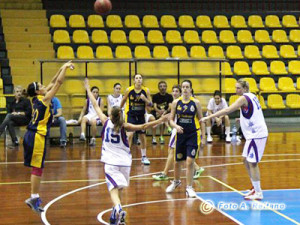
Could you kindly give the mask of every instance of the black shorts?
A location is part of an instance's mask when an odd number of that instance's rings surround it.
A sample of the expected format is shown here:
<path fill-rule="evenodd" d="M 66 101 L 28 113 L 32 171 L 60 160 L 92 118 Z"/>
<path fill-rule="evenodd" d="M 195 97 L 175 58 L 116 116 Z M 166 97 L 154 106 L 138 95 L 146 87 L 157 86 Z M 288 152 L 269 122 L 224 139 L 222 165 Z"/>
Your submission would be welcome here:
<path fill-rule="evenodd" d="M 177 161 L 181 161 L 186 160 L 187 157 L 193 158 L 197 158 L 196 157 L 198 153 L 198 148 L 200 144 L 200 130 L 198 130 L 198 131 L 186 134 L 185 133 L 176 135 L 176 141 L 175 156 L 175 160 Z"/>
<path fill-rule="evenodd" d="M 144 124 L 145 122 L 145 117 L 144 115 L 140 116 L 134 116 L 129 114 L 128 116 L 127 114 L 127 117 L 126 122 L 129 123 L 137 125 Z M 136 133 L 138 133 L 145 134 L 145 130 L 140 130 L 136 131 Z"/>
<path fill-rule="evenodd" d="M 28 130 L 27 131 L 24 136 L 23 146 L 24 148 L 24 165 L 30 167 L 42 168 L 44 167 L 44 163 L 46 152 L 46 137 L 35 132 Z"/>

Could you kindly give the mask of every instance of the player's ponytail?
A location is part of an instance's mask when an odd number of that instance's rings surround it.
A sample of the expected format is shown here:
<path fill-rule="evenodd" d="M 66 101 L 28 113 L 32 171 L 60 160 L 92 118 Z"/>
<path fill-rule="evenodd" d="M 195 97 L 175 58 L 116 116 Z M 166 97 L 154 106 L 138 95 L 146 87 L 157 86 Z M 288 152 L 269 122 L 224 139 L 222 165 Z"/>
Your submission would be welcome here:
<path fill-rule="evenodd" d="M 114 125 L 114 130 L 117 134 L 119 132 L 123 124 L 123 119 L 121 111 L 121 108 L 117 106 L 114 106 L 111 111 L 111 120 Z"/>

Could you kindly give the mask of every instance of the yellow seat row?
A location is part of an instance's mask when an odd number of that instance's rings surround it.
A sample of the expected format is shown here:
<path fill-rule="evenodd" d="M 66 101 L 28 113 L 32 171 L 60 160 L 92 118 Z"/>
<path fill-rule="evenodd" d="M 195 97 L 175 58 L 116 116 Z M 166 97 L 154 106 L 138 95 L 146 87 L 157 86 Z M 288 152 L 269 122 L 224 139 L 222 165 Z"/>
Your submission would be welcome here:
<path fill-rule="evenodd" d="M 203 28 L 231 28 L 229 27 L 238 28 L 262 28 L 267 27 L 271 28 L 290 27 L 299 27 L 296 17 L 292 15 L 284 15 L 281 22 L 278 16 L 274 15 L 266 15 L 264 22 L 262 17 L 258 15 L 250 15 L 247 22 L 244 16 L 238 15 L 231 16 L 230 23 L 227 17 L 223 15 L 215 15 L 212 22 L 210 17 L 206 15 L 200 15 L 196 17 L 195 22 L 193 17 L 189 15 L 180 15 L 177 22 L 175 17 L 171 15 L 162 15 L 159 23 L 157 16 L 153 15 L 144 15 L 141 21 L 137 15 L 127 15 L 124 19 L 124 27 L 131 28 L 138 28 L 142 27 L 149 28 L 178 28 L 176 27 L 185 28 L 196 28 L 194 27 Z M 70 16 L 68 21 L 69 23 L 69 27 L 76 28 L 82 28 L 87 26 L 93 28 L 101 28 L 105 26 L 112 28 L 119 28 L 123 27 L 123 21 L 119 15 L 107 15 L 105 25 L 102 16 L 98 15 L 90 15 L 87 20 L 87 25 L 84 18 L 82 15 L 75 14 Z M 55 14 L 50 17 L 50 26 L 55 28 L 62 27 L 67 27 L 67 23 L 66 18 L 62 15 Z"/>

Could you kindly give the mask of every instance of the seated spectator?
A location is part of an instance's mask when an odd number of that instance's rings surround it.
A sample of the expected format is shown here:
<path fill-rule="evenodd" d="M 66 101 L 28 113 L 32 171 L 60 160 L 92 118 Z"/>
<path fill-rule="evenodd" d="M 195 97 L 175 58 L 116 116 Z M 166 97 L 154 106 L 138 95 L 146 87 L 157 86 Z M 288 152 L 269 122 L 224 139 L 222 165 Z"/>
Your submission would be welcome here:
<path fill-rule="evenodd" d="M 64 117 L 61 115 L 63 115 L 61 103 L 57 97 L 53 97 L 52 100 L 53 116 L 53 120 L 52 125 L 55 126 L 59 126 L 60 128 L 60 147 L 66 147 L 67 140 L 66 127 L 66 121 Z"/>
<path fill-rule="evenodd" d="M 230 133 L 230 121 L 228 115 L 224 115 L 226 116 L 216 117 L 213 119 L 206 122 L 207 142 L 212 142 L 213 140 L 212 135 L 211 137 L 211 132 L 212 124 L 214 127 L 214 125 L 218 127 L 222 126 L 222 123 L 225 122 L 225 126 L 226 142 L 231 142 Z M 214 93 L 214 97 L 210 99 L 210 100 L 207 107 L 207 116 L 216 113 L 216 112 L 228 107 L 226 100 L 223 97 L 222 99 L 221 92 L 217 90 Z"/>
<path fill-rule="evenodd" d="M 123 95 L 121 93 L 121 84 L 119 83 L 115 83 L 114 86 L 114 90 L 113 94 L 109 95 L 108 94 L 107 101 L 107 113 L 109 117 L 111 114 L 111 110 L 113 106 L 120 106 L 121 100 L 122 102 Z"/>
<path fill-rule="evenodd" d="M 23 88 L 20 86 L 16 86 L 14 90 L 15 99 L 14 100 L 7 108 L 7 114 L 4 120 L 0 126 L 0 137 L 6 128 L 7 128 L 11 137 L 13 145 L 18 147 L 19 143 L 19 142 L 16 136 L 15 130 L 14 127 L 17 126 L 23 126 L 28 125 L 31 119 L 32 109 L 30 101 L 27 98 L 23 97 Z"/>
<path fill-rule="evenodd" d="M 79 117 L 78 121 L 81 125 L 81 132 L 80 139 L 81 141 L 85 141 L 86 139 L 85 135 L 86 127 L 87 122 L 91 127 L 91 133 L 92 137 L 90 142 L 90 146 L 95 146 L 96 144 L 96 140 L 95 138 L 97 130 L 97 126 L 101 123 L 99 118 L 90 100 L 91 99 L 87 99 L 86 103 L 83 108 Z M 99 97 L 99 88 L 95 86 L 91 87 L 91 91 L 102 111 L 104 110 L 104 105 L 101 100 L 101 97 Z"/>

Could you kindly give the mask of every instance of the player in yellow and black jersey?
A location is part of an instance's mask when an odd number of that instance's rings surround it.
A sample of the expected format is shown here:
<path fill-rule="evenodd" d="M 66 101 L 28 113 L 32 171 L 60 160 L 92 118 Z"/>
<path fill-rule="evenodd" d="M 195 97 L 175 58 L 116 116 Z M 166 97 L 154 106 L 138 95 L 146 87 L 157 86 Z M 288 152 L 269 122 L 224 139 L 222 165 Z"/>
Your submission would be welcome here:
<path fill-rule="evenodd" d="M 186 80 L 181 83 L 182 92 L 182 96 L 179 98 L 173 101 L 171 109 L 171 118 L 170 125 L 177 130 L 176 140 L 175 155 L 175 161 L 174 180 L 170 186 L 166 190 L 167 193 L 173 192 L 181 183 L 180 178 L 181 168 L 184 161 L 186 161 L 186 168 L 187 166 L 186 175 L 186 193 L 188 197 L 196 197 L 196 194 L 192 187 L 193 182 L 193 178 L 195 157 L 197 156 L 198 148 L 200 144 L 200 134 L 202 133 L 202 141 L 205 141 L 205 126 L 202 122 L 201 126 L 199 121 L 203 116 L 201 106 L 199 100 L 198 100 L 192 96 L 192 84 L 190 80 Z M 200 127 L 202 132 L 200 133 Z"/>
<path fill-rule="evenodd" d="M 64 64 L 53 78 L 50 84 L 46 87 L 38 82 L 34 82 L 28 85 L 27 92 L 30 97 L 33 97 L 32 100 L 33 111 L 32 118 L 27 128 L 27 131 L 24 136 L 23 147 L 24 145 L 24 166 L 32 167 L 31 178 L 31 198 L 27 199 L 25 202 L 28 206 L 38 213 L 43 212 L 43 208 L 41 206 L 41 200 L 39 196 L 39 190 L 46 152 L 46 137 L 49 132 L 52 121 L 51 101 L 59 89 L 63 82 L 65 74 L 67 68 L 74 68 L 74 66 L 71 62 L 67 62 L 69 63 Z"/>
<path fill-rule="evenodd" d="M 125 117 L 125 122 L 129 123 L 136 124 L 136 125 L 145 123 L 145 115 L 147 106 L 152 106 L 152 103 L 149 89 L 142 85 L 143 81 L 143 78 L 141 74 L 136 74 L 134 77 L 134 85 L 130 86 L 126 91 L 120 105 L 121 109 L 126 101 L 125 113 L 124 111 Z M 146 135 L 144 129 L 136 132 L 140 135 L 141 145 L 142 163 L 146 165 L 150 165 L 150 162 L 146 156 Z M 133 132 L 129 132 L 128 137 L 130 147 L 132 142 L 133 136 Z"/>

